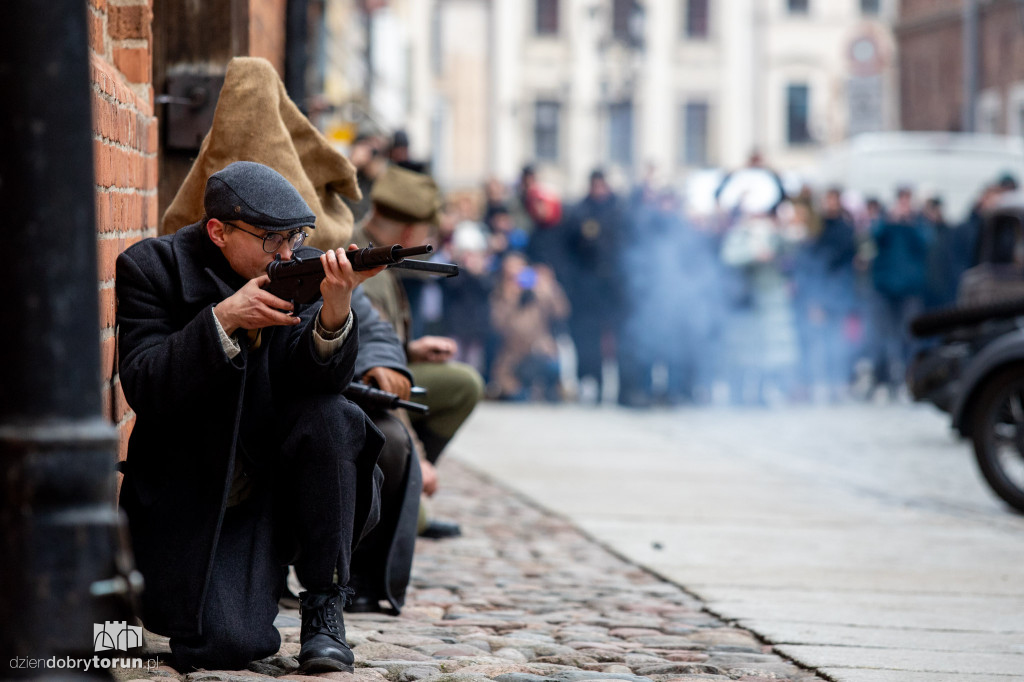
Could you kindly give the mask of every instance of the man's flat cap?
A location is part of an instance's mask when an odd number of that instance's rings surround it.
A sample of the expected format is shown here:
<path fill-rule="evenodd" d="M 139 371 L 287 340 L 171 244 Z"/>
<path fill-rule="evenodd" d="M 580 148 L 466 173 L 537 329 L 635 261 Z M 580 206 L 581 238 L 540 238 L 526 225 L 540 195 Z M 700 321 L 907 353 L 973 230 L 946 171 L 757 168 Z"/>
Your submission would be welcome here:
<path fill-rule="evenodd" d="M 436 223 L 440 202 L 439 190 L 433 179 L 428 175 L 391 165 L 385 171 L 375 182 L 371 191 L 371 198 L 377 211 L 386 218 L 406 223 L 429 222 Z"/>
<path fill-rule="evenodd" d="M 299 193 L 287 179 L 270 167 L 250 161 L 238 161 L 211 175 L 207 180 L 204 197 L 204 208 L 207 217 L 225 221 L 243 221 L 253 226 L 272 231 L 288 231 L 304 227 L 315 228 L 315 215 Z"/>

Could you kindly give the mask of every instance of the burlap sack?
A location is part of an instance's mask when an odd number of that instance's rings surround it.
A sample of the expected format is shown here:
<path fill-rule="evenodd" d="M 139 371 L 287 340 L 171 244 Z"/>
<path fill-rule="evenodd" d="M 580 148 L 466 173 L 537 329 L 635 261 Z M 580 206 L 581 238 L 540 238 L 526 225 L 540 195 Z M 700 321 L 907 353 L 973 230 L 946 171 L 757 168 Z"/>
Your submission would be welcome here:
<path fill-rule="evenodd" d="M 306 243 L 325 249 L 348 245 L 353 229 L 353 216 L 338 194 L 357 201 L 360 197 L 355 168 L 309 121 L 287 95 L 283 84 L 271 63 L 262 58 L 236 57 L 229 64 L 211 128 L 189 173 L 163 217 L 160 228 L 161 234 L 169 234 L 200 219 L 203 213 L 203 195 L 207 177 L 235 161 L 245 160 L 262 163 L 275 169 L 293 184 L 317 216 L 316 226 Z"/>

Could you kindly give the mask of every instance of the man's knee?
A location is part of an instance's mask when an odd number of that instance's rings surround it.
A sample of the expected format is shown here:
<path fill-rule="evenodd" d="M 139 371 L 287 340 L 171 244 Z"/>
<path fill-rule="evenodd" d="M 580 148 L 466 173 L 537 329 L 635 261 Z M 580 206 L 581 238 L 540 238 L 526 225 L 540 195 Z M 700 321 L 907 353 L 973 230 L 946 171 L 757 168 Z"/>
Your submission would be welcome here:
<path fill-rule="evenodd" d="M 300 452 L 305 458 L 317 452 L 356 459 L 368 437 L 368 418 L 360 408 L 340 395 L 315 395 L 306 397 L 290 406 L 288 424 L 289 431 L 286 436 L 285 449 L 297 452 L 285 453 L 287 457 Z"/>

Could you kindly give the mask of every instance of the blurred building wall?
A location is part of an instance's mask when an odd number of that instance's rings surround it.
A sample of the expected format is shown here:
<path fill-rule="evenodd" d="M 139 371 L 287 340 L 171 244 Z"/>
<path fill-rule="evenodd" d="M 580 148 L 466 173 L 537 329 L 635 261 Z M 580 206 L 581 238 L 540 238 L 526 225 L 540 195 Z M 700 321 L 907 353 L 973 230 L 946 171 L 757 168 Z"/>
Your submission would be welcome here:
<path fill-rule="evenodd" d="M 588 171 L 601 164 L 619 181 L 638 180 L 654 167 L 663 179 L 681 179 L 696 168 L 741 166 L 756 147 L 771 165 L 784 170 L 809 165 L 821 147 L 857 132 L 896 129 L 898 122 L 895 46 L 891 28 L 898 0 L 808 0 L 806 12 L 787 0 L 660 0 L 394 0 L 371 3 L 369 22 L 358 0 L 327 0 L 329 7 L 359 19 L 332 30 L 343 36 L 366 24 L 361 33 L 373 48 L 347 55 L 367 62 L 365 83 L 349 82 L 350 90 L 340 97 L 355 99 L 368 92 L 365 105 L 385 127 L 409 130 L 414 156 L 431 159 L 440 182 L 451 187 L 478 182 L 487 174 L 510 182 L 524 163 L 536 163 L 544 179 L 573 194 L 583 191 Z M 806 134 L 791 131 L 792 109 L 806 117 Z M 335 71 L 358 72 L 350 63 L 333 63 Z"/>
<path fill-rule="evenodd" d="M 900 55 L 901 119 L 902 129 L 924 131 L 965 131 L 969 122 L 964 120 L 965 32 L 964 11 L 968 4 L 965 0 L 903 0 L 896 29 Z M 978 22 L 976 41 L 977 85 L 972 104 L 974 132 L 1016 135 L 1024 134 L 1024 5 L 1016 0 L 975 0 Z"/>

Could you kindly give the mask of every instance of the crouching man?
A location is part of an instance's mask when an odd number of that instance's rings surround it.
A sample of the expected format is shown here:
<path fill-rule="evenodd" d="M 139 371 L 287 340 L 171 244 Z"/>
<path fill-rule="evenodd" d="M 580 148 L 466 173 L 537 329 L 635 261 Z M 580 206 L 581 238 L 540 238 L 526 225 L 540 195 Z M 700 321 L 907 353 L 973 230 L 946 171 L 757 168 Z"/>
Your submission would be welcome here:
<path fill-rule="evenodd" d="M 342 616 L 353 546 L 378 512 L 374 470 L 383 439 L 363 413 L 340 395 L 353 376 L 357 347 L 357 322 L 350 308 L 352 290 L 380 269 L 355 273 L 341 249 L 321 255 L 326 275 L 321 286 L 322 302 L 299 309 L 261 289 L 266 265 L 277 256 L 287 261 L 316 221 L 311 209 L 283 176 L 261 164 L 239 161 L 210 176 L 205 187 L 203 219 L 171 235 L 142 241 L 122 253 L 117 262 L 118 341 L 121 384 L 136 418 L 129 444 L 120 501 L 127 514 L 137 563 L 144 575 L 143 622 L 152 631 L 169 636 L 176 668 L 238 669 L 278 651 L 281 637 L 273 625 L 288 563 L 293 564 L 303 585 L 300 671 L 352 671 L 353 655 L 346 642 Z"/>

